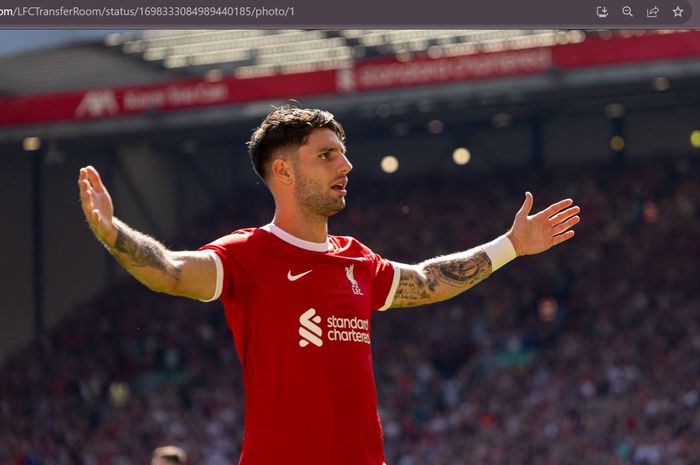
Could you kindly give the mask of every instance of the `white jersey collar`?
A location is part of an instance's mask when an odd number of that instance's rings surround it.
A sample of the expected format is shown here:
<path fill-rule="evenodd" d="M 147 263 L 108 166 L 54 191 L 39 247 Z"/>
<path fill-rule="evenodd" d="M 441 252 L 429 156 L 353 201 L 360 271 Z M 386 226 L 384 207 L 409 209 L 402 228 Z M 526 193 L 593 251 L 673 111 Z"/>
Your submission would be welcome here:
<path fill-rule="evenodd" d="M 328 238 L 322 243 L 307 241 L 296 237 L 283 230 L 274 224 L 270 223 L 260 228 L 271 233 L 280 239 L 292 245 L 306 250 L 320 252 L 327 252 L 332 248 Z"/>

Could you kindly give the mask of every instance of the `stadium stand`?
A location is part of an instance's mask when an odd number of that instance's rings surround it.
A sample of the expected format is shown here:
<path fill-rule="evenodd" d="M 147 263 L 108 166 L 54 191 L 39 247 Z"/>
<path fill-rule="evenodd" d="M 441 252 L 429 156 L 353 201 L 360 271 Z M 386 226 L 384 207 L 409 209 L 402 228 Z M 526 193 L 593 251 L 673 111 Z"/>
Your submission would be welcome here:
<path fill-rule="evenodd" d="M 187 68 L 195 70 L 199 67 L 215 65 L 223 71 L 236 70 L 237 75 L 244 77 L 264 75 L 277 71 L 292 72 L 347 66 L 353 58 L 362 59 L 383 56 L 394 56 L 408 52 L 442 54 L 449 55 L 502 50 L 575 42 L 584 40 L 586 34 L 580 31 L 522 30 L 505 31 L 425 30 L 353 30 L 331 31 L 307 30 L 266 30 L 262 31 L 149 31 L 138 37 L 128 34 L 115 34 L 106 41 L 109 46 L 120 47 L 124 53 L 140 55 L 144 60 L 160 62 L 166 68 Z M 305 65 L 295 67 L 289 64 Z"/>
<path fill-rule="evenodd" d="M 333 233 L 356 235 L 381 254 L 394 260 L 410 262 L 483 242 L 506 229 L 526 187 L 534 192 L 537 206 L 567 195 L 577 198 L 584 219 L 573 242 L 546 255 L 519 259 L 458 299 L 428 308 L 390 311 L 373 319 L 375 373 L 389 465 L 594 464 L 692 465 L 700 462 L 700 312 L 697 282 L 700 227 L 700 164 L 689 157 L 669 157 L 616 167 L 606 163 L 565 165 L 554 171 L 527 169 L 508 172 L 372 182 L 352 178 L 348 209 L 330 222 Z M 183 446 L 197 465 L 235 464 L 241 443 L 243 394 L 234 348 L 219 306 L 154 295 L 128 279 L 83 306 L 43 338 L 9 358 L 0 371 L 0 463 L 20 465 L 39 464 L 135 465 L 146 461 L 154 444 L 169 443 Z M 237 228 L 267 222 L 273 213 L 261 191 L 238 190 L 230 193 L 231 204 L 205 214 L 175 241 L 180 247 L 194 247 Z"/>
<path fill-rule="evenodd" d="M 697 53 L 677 57 L 653 55 L 647 63 L 579 69 L 576 75 L 542 69 L 539 82 L 543 102 L 535 113 L 563 121 L 548 127 L 550 139 L 571 138 L 564 147 L 578 153 L 583 145 L 565 125 L 591 129 L 576 116 L 594 113 L 601 118 L 603 156 L 608 158 L 608 132 L 624 115 L 652 122 L 642 128 L 682 128 L 665 138 L 631 139 L 628 145 L 636 150 L 624 164 L 539 159 L 545 167 L 508 170 L 495 149 L 469 166 L 492 164 L 490 173 L 371 178 L 351 176 L 349 209 L 331 221 L 331 232 L 357 236 L 382 255 L 398 261 L 412 262 L 484 242 L 505 231 L 525 189 L 534 191 L 537 206 L 570 194 L 583 207 L 583 220 L 572 243 L 546 255 L 520 259 L 459 299 L 427 308 L 391 311 L 372 320 L 375 369 L 388 465 L 590 464 L 693 465 L 700 462 L 700 312 L 697 286 L 700 227 L 700 161 L 675 146 L 645 161 L 656 148 L 687 137 L 685 123 L 698 112 Z M 146 463 L 155 444 L 183 445 L 194 464 L 219 465 L 237 462 L 243 431 L 243 391 L 235 351 L 219 304 L 203 304 L 152 294 L 128 278 L 75 309 L 70 316 L 27 347 L 8 356 L 0 370 L 0 463 L 18 465 L 126 465 Z M 550 31 L 219 30 L 215 31 L 150 31 L 112 35 L 103 43 L 81 44 L 0 59 L 0 94 L 7 97 L 115 86 L 162 84 L 213 71 L 245 78 L 317 70 L 423 54 L 432 58 L 584 42 L 588 40 L 672 32 Z M 442 88 L 430 81 L 402 93 L 390 86 L 339 96 L 330 102 L 346 109 L 355 135 L 385 139 L 425 125 L 425 112 L 444 119 L 446 130 L 440 137 L 461 141 L 484 130 L 484 139 L 506 137 L 490 130 L 523 123 L 535 98 L 518 91 L 518 81 L 489 78 L 486 82 L 452 82 Z M 232 202 L 205 213 L 168 243 L 181 248 L 194 248 L 239 227 L 267 223 L 273 214 L 263 191 L 241 187 L 225 196 Z M 105 120 L 98 104 L 96 122 L 115 128 L 116 138 L 134 142 L 126 115 Z M 189 131 L 173 125 L 147 142 L 155 146 Z M 230 131 L 231 114 L 244 113 L 239 102 L 225 102 L 230 114 L 221 115 L 222 132 Z M 206 110 L 182 117 L 188 126 L 204 120 Z M 79 142 L 90 125 L 79 119 L 69 121 L 80 131 Z M 436 95 L 458 87 L 469 90 L 436 99 Z M 169 115 L 147 112 L 161 123 Z M 268 101 L 250 104 L 268 110 Z M 58 140 L 57 126 L 46 125 Z"/>
<path fill-rule="evenodd" d="M 0 57 L 0 96 L 14 96 L 41 93 L 62 92 L 93 87 L 161 83 L 189 76 L 203 76 L 212 70 L 225 74 L 231 73 L 240 78 L 246 78 L 329 69 L 342 69 L 364 60 L 395 57 L 405 59 L 412 55 L 436 58 L 580 43 L 590 39 L 680 33 L 684 31 L 664 31 L 494 30 L 295 30 L 154 30 L 111 34 L 102 41 L 71 43 L 60 47 L 13 56 Z"/>

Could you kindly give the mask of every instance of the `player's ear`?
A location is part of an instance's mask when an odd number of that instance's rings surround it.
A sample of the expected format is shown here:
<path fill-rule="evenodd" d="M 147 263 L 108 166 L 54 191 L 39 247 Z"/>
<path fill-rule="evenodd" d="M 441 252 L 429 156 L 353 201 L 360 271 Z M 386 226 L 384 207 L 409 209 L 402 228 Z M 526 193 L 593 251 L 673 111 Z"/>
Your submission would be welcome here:
<path fill-rule="evenodd" d="M 272 161 L 271 168 L 271 173 L 272 177 L 276 179 L 283 184 L 287 185 L 291 183 L 293 178 L 291 171 L 291 166 L 285 159 L 281 158 L 277 158 Z"/>

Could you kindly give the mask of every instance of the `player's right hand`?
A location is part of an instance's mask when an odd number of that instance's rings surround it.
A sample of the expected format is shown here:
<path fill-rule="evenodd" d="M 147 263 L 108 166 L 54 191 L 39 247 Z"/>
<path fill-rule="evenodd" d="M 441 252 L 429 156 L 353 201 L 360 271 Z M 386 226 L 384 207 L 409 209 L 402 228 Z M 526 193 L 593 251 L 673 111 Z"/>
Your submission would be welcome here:
<path fill-rule="evenodd" d="M 80 169 L 78 184 L 79 184 L 81 204 L 83 212 L 90 227 L 98 239 L 110 247 L 113 246 L 116 240 L 117 230 L 113 223 L 113 204 L 109 193 L 103 183 L 97 170 L 92 166 L 88 166 Z"/>

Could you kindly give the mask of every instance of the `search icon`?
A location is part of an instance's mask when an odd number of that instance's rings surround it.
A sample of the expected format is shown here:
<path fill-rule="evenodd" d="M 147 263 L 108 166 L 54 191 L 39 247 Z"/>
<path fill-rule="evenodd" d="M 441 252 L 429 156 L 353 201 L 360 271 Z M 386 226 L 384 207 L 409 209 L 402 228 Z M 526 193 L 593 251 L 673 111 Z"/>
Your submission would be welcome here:
<path fill-rule="evenodd" d="M 622 9 L 622 14 L 628 16 L 633 17 L 632 12 L 632 10 L 630 6 L 624 6 Z"/>

